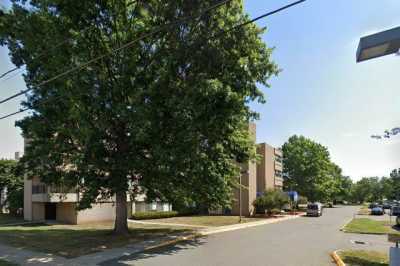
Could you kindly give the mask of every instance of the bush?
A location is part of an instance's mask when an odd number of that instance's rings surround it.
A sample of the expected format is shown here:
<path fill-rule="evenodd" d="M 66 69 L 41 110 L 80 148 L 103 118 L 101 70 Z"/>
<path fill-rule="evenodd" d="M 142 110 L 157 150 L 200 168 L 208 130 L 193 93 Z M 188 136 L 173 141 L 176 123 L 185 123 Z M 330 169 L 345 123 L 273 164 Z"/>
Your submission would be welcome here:
<path fill-rule="evenodd" d="M 307 204 L 308 202 L 308 201 L 307 197 L 303 196 L 299 196 L 298 199 L 297 204 Z"/>
<path fill-rule="evenodd" d="M 178 212 L 174 211 L 167 211 L 163 212 L 157 211 L 150 211 L 146 212 L 139 212 L 132 214 L 132 219 L 138 220 L 153 219 L 157 219 L 174 217 L 178 215 Z"/>
<path fill-rule="evenodd" d="M 278 190 L 268 190 L 264 192 L 262 196 L 258 198 L 253 202 L 253 206 L 256 208 L 257 212 L 264 212 L 264 214 L 266 209 L 268 215 L 272 214 L 274 209 L 278 210 L 279 211 L 283 208 L 285 204 L 289 203 L 289 198 L 287 194 L 282 191 Z"/>

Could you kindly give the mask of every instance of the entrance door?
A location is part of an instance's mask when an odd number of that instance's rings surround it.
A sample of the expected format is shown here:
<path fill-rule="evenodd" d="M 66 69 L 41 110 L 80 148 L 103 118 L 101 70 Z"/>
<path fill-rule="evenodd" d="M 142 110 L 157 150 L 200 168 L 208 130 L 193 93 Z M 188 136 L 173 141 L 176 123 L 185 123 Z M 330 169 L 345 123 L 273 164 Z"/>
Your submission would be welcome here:
<path fill-rule="evenodd" d="M 45 219 L 48 220 L 56 220 L 56 203 L 46 203 L 45 206 Z"/>

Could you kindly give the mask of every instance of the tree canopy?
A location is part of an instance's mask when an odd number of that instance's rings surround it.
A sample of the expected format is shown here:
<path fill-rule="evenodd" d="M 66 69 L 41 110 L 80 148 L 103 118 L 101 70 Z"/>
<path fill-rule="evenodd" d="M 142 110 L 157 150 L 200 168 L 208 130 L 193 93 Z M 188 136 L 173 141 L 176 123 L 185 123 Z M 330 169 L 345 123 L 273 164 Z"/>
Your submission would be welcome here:
<path fill-rule="evenodd" d="M 5 206 L 10 213 L 16 214 L 23 206 L 23 176 L 19 173 L 18 168 L 18 161 L 12 160 L 0 159 L 0 191 L 6 191 L 6 198 L 4 202 L 0 202 L 0 214 L 3 210 Z"/>
<path fill-rule="evenodd" d="M 331 161 L 329 152 L 327 148 L 303 136 L 293 135 L 282 147 L 283 153 L 284 171 L 286 175 L 284 179 L 284 186 L 288 189 L 295 190 L 312 201 L 332 201 L 338 197 L 343 193 L 342 186 L 346 181 L 342 174 L 342 169 Z"/>
<path fill-rule="evenodd" d="M 32 176 L 37 174 L 45 183 L 59 183 L 78 187 L 83 194 L 78 208 L 87 208 L 100 197 L 116 196 L 117 217 L 114 231 L 121 233 L 127 232 L 126 217 L 126 193 L 133 195 L 144 192 L 150 197 L 171 201 L 188 199 L 210 206 L 223 206 L 229 204 L 238 173 L 236 162 L 245 162 L 255 156 L 255 149 L 248 132 L 248 122 L 258 116 L 247 105 L 253 101 L 264 102 L 263 94 L 257 87 L 257 83 L 269 86 L 268 79 L 279 71 L 271 59 L 272 50 L 259 38 L 263 31 L 253 24 L 223 33 L 228 29 L 249 19 L 240 0 L 233 0 L 206 13 L 202 12 L 219 1 L 163 1 L 159 0 L 143 1 L 79 1 L 45 0 L 26 1 L 15 0 L 10 11 L 0 18 L 0 44 L 8 46 L 12 63 L 19 67 L 26 66 L 24 78 L 27 86 L 31 90 L 23 105 L 32 109 L 32 114 L 17 123 L 30 143 L 23 158 Z M 149 35 L 126 49 L 114 50 L 146 34 Z M 77 66 L 79 69 L 52 81 L 46 81 Z M 97 57 L 102 58 L 82 67 L 85 63 Z"/>

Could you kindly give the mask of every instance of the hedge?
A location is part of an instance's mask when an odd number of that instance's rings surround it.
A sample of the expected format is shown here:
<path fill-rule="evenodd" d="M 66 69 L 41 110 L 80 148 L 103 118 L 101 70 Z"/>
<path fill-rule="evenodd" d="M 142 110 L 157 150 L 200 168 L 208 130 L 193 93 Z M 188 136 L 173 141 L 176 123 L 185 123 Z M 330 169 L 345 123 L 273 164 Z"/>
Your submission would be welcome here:
<path fill-rule="evenodd" d="M 146 212 L 139 212 L 132 214 L 132 219 L 138 220 L 151 219 L 157 219 L 174 217 L 178 215 L 178 212 L 174 211 L 148 211 Z"/>

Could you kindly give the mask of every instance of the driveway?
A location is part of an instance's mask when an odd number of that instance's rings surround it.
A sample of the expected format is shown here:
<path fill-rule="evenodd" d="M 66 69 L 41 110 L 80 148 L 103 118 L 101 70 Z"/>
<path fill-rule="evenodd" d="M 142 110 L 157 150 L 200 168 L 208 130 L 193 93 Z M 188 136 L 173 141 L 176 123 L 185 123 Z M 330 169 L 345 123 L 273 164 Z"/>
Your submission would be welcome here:
<path fill-rule="evenodd" d="M 226 265 L 233 266 L 237 265 L 306 266 L 316 266 L 333 265 L 329 254 L 334 250 L 346 248 L 372 249 L 387 251 L 390 245 L 387 241 L 385 236 L 346 234 L 338 230 L 353 217 L 359 207 L 337 207 L 330 209 L 325 209 L 323 216 L 318 218 L 304 217 L 279 223 L 212 235 L 198 240 L 179 244 L 173 247 L 147 252 L 133 256 L 125 256 L 115 260 L 105 261 L 101 265 L 138 265 L 148 266 L 152 265 L 177 266 L 181 265 L 200 266 Z M 355 244 L 354 241 L 364 241 L 369 243 L 365 245 Z"/>

